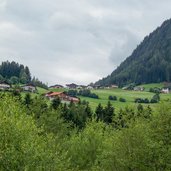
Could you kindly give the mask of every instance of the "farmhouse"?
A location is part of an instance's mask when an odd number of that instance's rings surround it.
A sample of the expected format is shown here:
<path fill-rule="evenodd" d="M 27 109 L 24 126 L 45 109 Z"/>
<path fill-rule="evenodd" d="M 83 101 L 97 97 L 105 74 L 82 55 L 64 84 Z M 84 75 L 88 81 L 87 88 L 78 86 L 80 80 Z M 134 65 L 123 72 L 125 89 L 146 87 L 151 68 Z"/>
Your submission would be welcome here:
<path fill-rule="evenodd" d="M 114 84 L 110 86 L 112 87 L 110 88 L 118 88 L 118 86 Z"/>
<path fill-rule="evenodd" d="M 90 86 L 85 87 L 90 90 L 94 88 L 93 87 L 89 85 Z"/>
<path fill-rule="evenodd" d="M 47 92 L 49 93 L 45 94 L 45 97 L 48 97 L 50 101 L 51 100 L 52 100 L 56 98 L 60 98 L 61 100 L 67 95 L 62 92 Z"/>
<path fill-rule="evenodd" d="M 144 91 L 144 87 L 134 87 L 134 91 Z"/>
<path fill-rule="evenodd" d="M 75 89 L 79 86 L 78 85 L 73 83 L 71 84 L 66 84 L 66 87 L 70 89 Z"/>
<path fill-rule="evenodd" d="M 48 88 L 63 88 L 63 86 L 61 85 L 56 84 L 56 85 L 51 86 Z"/>
<path fill-rule="evenodd" d="M 160 93 L 169 94 L 169 88 L 163 88 L 161 91 L 162 92 Z"/>
<path fill-rule="evenodd" d="M 75 103 L 78 103 L 80 101 L 79 98 L 73 97 L 67 95 L 63 92 L 49 92 L 45 94 L 45 98 L 46 97 L 50 100 L 54 100 L 52 99 L 58 98 L 63 102 L 71 102 L 71 101 Z"/>
<path fill-rule="evenodd" d="M 10 88 L 10 85 L 3 83 L 1 84 L 0 85 L 0 90 L 6 90 Z"/>
<path fill-rule="evenodd" d="M 25 92 L 26 91 L 30 92 L 35 93 L 37 90 L 36 86 L 29 84 L 28 85 L 22 86 L 22 88 Z"/>

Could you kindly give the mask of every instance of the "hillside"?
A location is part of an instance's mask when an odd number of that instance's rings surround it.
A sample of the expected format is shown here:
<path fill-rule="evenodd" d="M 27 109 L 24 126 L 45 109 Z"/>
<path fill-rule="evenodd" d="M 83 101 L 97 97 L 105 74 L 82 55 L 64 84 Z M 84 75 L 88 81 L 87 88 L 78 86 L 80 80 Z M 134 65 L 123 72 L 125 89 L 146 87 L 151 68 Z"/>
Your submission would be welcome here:
<path fill-rule="evenodd" d="M 148 36 L 144 38 L 143 42 L 133 51 L 132 55 L 128 57 L 125 61 L 121 63 L 119 67 L 110 74 L 112 75 L 106 76 L 108 77 L 102 79 L 95 83 L 96 85 L 100 85 L 102 86 L 106 85 L 117 84 L 120 86 L 131 83 L 141 84 L 144 83 L 154 83 L 163 82 L 165 81 L 170 82 L 171 80 L 171 19 L 164 22 L 164 23 Z"/>

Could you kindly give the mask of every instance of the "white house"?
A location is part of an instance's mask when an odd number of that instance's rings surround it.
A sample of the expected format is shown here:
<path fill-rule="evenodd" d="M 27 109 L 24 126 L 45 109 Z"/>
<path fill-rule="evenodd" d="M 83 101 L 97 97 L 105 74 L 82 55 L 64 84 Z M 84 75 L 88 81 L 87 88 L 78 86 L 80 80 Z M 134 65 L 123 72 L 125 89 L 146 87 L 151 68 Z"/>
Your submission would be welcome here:
<path fill-rule="evenodd" d="M 168 94 L 169 92 L 169 88 L 163 88 L 161 91 L 161 93 Z"/>
<path fill-rule="evenodd" d="M 3 83 L 4 84 L 0 84 L 0 90 L 6 90 L 10 88 L 10 85 Z"/>
<path fill-rule="evenodd" d="M 22 87 L 24 91 L 28 91 L 34 93 L 37 91 L 36 87 L 32 85 L 26 85 Z"/>

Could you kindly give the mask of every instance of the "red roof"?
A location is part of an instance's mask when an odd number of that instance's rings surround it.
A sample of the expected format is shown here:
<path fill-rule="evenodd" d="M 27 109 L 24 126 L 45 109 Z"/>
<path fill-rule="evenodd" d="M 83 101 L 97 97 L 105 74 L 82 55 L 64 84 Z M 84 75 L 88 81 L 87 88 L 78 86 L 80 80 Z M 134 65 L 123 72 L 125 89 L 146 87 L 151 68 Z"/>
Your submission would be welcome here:
<path fill-rule="evenodd" d="M 57 96 L 63 94 L 63 92 L 53 92 L 49 94 L 47 95 L 49 96 Z"/>

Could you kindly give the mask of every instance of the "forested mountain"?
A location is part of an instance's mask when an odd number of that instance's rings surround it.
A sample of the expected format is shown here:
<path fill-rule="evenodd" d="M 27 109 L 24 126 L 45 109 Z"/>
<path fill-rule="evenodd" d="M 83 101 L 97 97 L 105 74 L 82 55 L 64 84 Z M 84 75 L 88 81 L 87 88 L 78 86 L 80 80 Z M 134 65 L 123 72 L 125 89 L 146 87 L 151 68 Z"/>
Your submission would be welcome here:
<path fill-rule="evenodd" d="M 143 42 L 133 51 L 132 55 L 127 58 L 124 62 L 122 62 L 118 68 L 112 72 L 112 74 L 95 83 L 97 85 L 102 85 L 102 86 L 106 85 L 117 84 L 121 86 L 131 83 L 139 84 L 144 83 L 154 83 L 166 81 L 170 82 L 171 80 L 171 18 L 170 20 L 166 20 L 164 23 L 148 36 L 144 38 Z"/>

